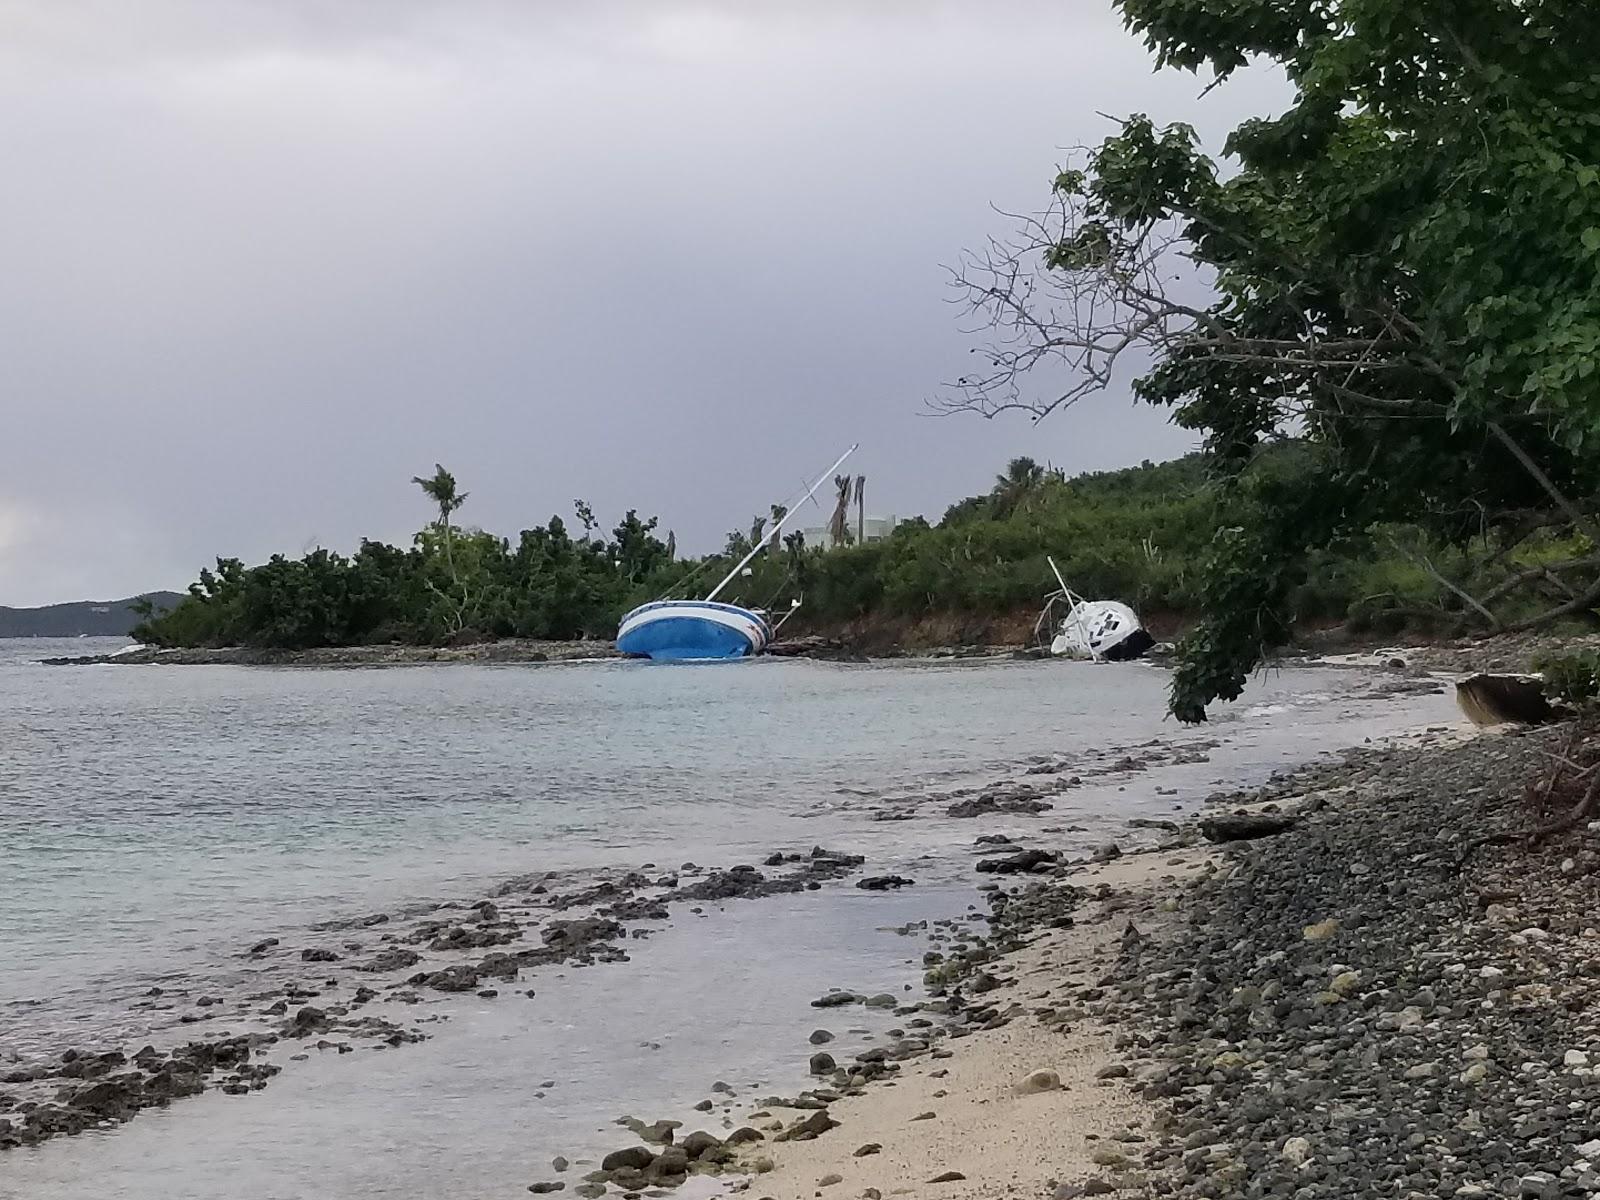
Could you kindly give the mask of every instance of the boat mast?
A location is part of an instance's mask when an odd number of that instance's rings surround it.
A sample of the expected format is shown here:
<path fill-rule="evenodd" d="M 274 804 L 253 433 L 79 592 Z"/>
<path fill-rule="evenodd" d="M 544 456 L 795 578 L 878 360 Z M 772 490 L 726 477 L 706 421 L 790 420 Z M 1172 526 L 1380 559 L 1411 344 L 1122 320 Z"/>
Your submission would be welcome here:
<path fill-rule="evenodd" d="M 1062 595 L 1072 603 L 1080 603 L 1082 598 L 1078 596 L 1069 588 L 1055 563 L 1052 557 L 1047 555 L 1047 561 L 1061 589 Z"/>
<path fill-rule="evenodd" d="M 827 478 L 860 446 L 857 442 L 847 450 L 811 486 L 799 502 L 788 510 L 784 515 L 756 544 L 752 549 L 706 597 L 706 601 L 712 600 L 737 577 L 740 573 L 779 531 L 792 515 L 810 499 Z"/>

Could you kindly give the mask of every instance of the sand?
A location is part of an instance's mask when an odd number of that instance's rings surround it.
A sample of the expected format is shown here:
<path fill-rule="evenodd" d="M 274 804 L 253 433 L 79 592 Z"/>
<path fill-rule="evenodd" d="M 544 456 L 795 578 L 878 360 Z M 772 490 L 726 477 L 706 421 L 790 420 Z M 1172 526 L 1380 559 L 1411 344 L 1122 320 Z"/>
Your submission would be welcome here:
<path fill-rule="evenodd" d="M 1096 1080 L 1097 1072 L 1117 1061 L 1113 1029 L 1082 1024 L 1065 1034 L 1046 1028 L 1030 1012 L 997 1029 L 941 1042 L 952 1057 L 907 1062 L 893 1082 L 871 1083 L 864 1094 L 835 1102 L 829 1112 L 842 1125 L 811 1141 L 751 1146 L 745 1161 L 768 1157 L 776 1168 L 748 1180 L 747 1195 L 784 1200 L 861 1196 L 865 1192 L 971 1200 L 1009 1195 L 1047 1197 L 1059 1184 L 1109 1172 L 1092 1161 L 1097 1148 L 1115 1148 L 1117 1135 L 1146 1130 L 1153 1110 L 1118 1080 Z M 1113 898 L 1089 903 L 1072 929 L 1042 931 L 1026 947 L 989 967 L 1004 985 L 984 998 L 1002 1008 L 1018 1002 L 1030 1010 L 1048 1005 L 1075 980 L 1090 984 L 1102 975 L 1130 918 L 1145 932 L 1169 917 L 1158 908 L 1179 877 L 1192 875 L 1214 859 L 1207 849 L 1133 855 L 1079 872 L 1073 883 L 1110 886 Z M 1055 1070 L 1063 1083 L 1059 1090 L 1020 1095 L 1016 1084 L 1036 1070 Z M 945 1172 L 960 1172 L 963 1180 L 929 1182 Z M 858 1158 L 854 1151 L 873 1142 L 882 1149 Z M 803 1114 L 769 1110 L 786 1121 Z M 759 1129 L 771 1119 L 758 1117 L 751 1122 Z M 820 1181 L 836 1174 L 840 1181 L 823 1186 Z"/>

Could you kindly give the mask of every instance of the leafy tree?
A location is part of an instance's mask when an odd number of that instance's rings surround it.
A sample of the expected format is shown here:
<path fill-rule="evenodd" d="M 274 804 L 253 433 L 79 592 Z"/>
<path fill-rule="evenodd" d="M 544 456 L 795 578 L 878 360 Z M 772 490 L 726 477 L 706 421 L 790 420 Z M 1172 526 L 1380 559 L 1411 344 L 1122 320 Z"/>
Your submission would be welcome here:
<path fill-rule="evenodd" d="M 1162 65 L 1209 71 L 1220 84 L 1252 59 L 1275 61 L 1293 84 L 1294 99 L 1279 117 L 1242 122 L 1224 146 L 1239 168 L 1227 174 L 1199 150 L 1193 130 L 1136 117 L 1057 178 L 1052 209 L 967 263 L 958 283 L 1001 330 L 979 373 L 962 380 L 947 405 L 991 414 L 1014 407 L 1045 415 L 1105 387 L 1126 354 L 1155 360 L 1135 390 L 1204 436 L 1227 510 L 1200 572 L 1201 623 L 1183 643 L 1171 707 L 1182 720 L 1201 720 L 1209 700 L 1235 698 L 1261 655 L 1285 638 L 1314 553 L 1384 522 L 1413 522 L 1425 537 L 1464 555 L 1475 544 L 1509 573 L 1491 588 L 1495 601 L 1525 593 L 1533 578 L 1514 556 L 1543 539 L 1568 544 L 1572 553 L 1535 574 L 1558 579 L 1563 598 L 1541 611 L 1517 615 L 1458 586 L 1475 621 L 1512 630 L 1591 611 L 1600 603 L 1600 460 L 1596 360 L 1600 350 L 1600 76 L 1593 67 L 1600 9 L 1585 0 L 1345 0 L 1197 5 L 1191 0 L 1117 0 L 1117 7 Z M 1260 466 L 1262 446 L 1301 433 L 1311 443 L 1294 480 Z M 1212 298 L 1171 283 L 1183 257 L 1200 265 Z"/>

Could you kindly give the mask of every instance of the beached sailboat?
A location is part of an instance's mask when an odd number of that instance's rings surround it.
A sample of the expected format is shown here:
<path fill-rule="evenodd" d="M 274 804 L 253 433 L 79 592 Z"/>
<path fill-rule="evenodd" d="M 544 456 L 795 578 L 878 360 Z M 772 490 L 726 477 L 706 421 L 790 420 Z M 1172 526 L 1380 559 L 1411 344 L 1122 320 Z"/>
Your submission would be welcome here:
<path fill-rule="evenodd" d="M 716 601 L 716 597 L 735 580 L 762 549 L 775 540 L 781 528 L 858 447 L 853 444 L 806 492 L 703 600 L 669 599 L 644 604 L 623 616 L 616 640 L 617 650 L 626 655 L 661 661 L 736 659 L 760 654 L 773 639 L 774 630 L 765 611 Z"/>
<path fill-rule="evenodd" d="M 1139 658 L 1155 644 L 1154 639 L 1144 628 L 1136 612 L 1127 604 L 1110 600 L 1085 600 L 1068 587 L 1052 558 L 1046 557 L 1060 587 L 1048 596 L 1035 630 L 1042 643 L 1042 631 L 1053 626 L 1050 650 L 1053 655 L 1102 661 L 1125 661 Z M 1054 623 L 1062 605 L 1067 611 Z"/>

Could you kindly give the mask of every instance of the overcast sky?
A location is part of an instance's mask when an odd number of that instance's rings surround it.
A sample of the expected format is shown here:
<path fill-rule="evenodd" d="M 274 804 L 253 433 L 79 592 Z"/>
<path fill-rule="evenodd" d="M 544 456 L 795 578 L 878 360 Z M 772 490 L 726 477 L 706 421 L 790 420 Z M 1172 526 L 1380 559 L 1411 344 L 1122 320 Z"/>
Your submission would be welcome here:
<path fill-rule="evenodd" d="M 1188 437 L 1119 393 L 1043 422 L 926 416 L 924 401 L 964 368 L 968 349 L 941 268 L 1005 223 L 988 207 L 1038 208 L 1064 148 L 1106 135 L 1105 112 L 1192 121 L 1210 139 L 1277 99 L 1271 80 L 1248 78 L 1201 99 L 1202 80 L 1158 73 L 1103 0 L 584 0 L 0 0 L 0 604 L 34 604 L 182 586 L 215 556 L 353 548 L 364 534 L 405 543 L 430 513 L 409 479 L 442 460 L 472 494 L 461 519 L 511 536 L 586 497 L 609 528 L 627 506 L 659 514 L 686 551 L 708 550 L 858 440 L 870 511 L 937 516 L 1022 452 L 1076 471 L 1183 453 Z"/>

